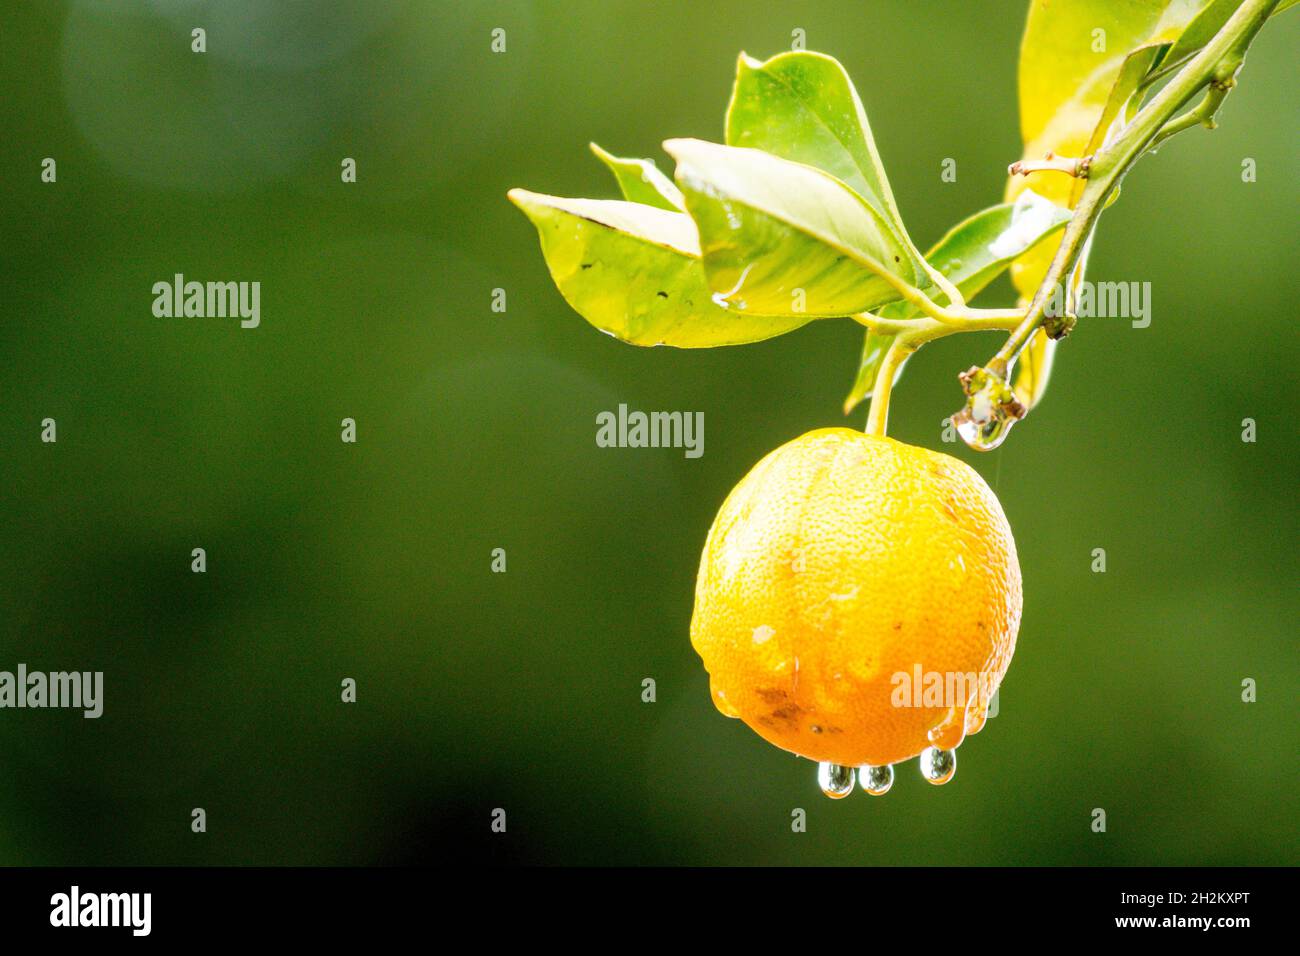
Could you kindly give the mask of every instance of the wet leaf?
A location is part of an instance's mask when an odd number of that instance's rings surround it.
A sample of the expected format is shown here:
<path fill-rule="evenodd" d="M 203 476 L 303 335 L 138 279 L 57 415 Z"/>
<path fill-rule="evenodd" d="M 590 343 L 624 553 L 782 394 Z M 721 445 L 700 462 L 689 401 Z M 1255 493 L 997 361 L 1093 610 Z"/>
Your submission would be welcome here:
<path fill-rule="evenodd" d="M 902 297 L 885 275 L 915 286 L 919 275 L 908 250 L 883 216 L 854 191 L 824 171 L 753 149 L 729 147 L 688 138 L 666 141 L 665 150 L 677 160 L 676 179 L 685 196 L 687 209 L 698 227 L 705 271 L 716 300 L 739 312 L 772 315 L 844 316 L 871 309 Z"/>
<path fill-rule="evenodd" d="M 681 192 L 669 178 L 657 168 L 652 160 L 618 157 L 609 153 L 594 143 L 589 143 L 590 150 L 614 173 L 622 194 L 626 200 L 678 212 L 685 212 Z"/>
<path fill-rule="evenodd" d="M 810 316 L 772 318 L 743 314 L 721 308 L 713 303 L 700 258 L 698 238 L 693 222 L 687 214 L 620 200 L 565 199 L 513 189 L 508 196 L 536 226 L 550 274 L 569 305 L 594 326 L 626 342 L 646 346 L 663 344 L 686 348 L 741 344 L 763 340 L 792 330 L 810 321 Z"/>

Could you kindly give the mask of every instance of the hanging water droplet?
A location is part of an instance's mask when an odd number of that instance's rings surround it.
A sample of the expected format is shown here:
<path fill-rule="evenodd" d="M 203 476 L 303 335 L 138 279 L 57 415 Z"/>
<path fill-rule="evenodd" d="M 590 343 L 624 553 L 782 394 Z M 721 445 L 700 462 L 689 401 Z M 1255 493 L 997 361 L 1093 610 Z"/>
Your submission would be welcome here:
<path fill-rule="evenodd" d="M 959 411 L 952 419 L 958 433 L 966 444 L 974 450 L 987 451 L 994 450 L 1002 444 L 1017 419 L 998 415 L 996 412 L 986 417 L 977 417 L 978 412 L 969 408 Z"/>
<path fill-rule="evenodd" d="M 927 740 L 933 747 L 943 750 L 953 750 L 963 742 L 966 732 L 966 717 L 964 708 L 952 707 L 942 721 L 927 732 Z"/>
<path fill-rule="evenodd" d="M 966 724 L 966 735 L 979 733 L 985 725 L 988 715 L 988 705 L 981 700 L 977 702 L 967 711 Z"/>
<path fill-rule="evenodd" d="M 740 717 L 739 712 L 726 697 L 725 692 L 715 687 L 711 686 L 711 693 L 713 701 L 717 710 L 726 717 L 735 719 Z"/>
<path fill-rule="evenodd" d="M 854 787 L 854 773 L 853 768 L 828 762 L 820 762 L 818 768 L 818 782 L 823 794 L 833 799 L 840 799 L 849 795 Z"/>
<path fill-rule="evenodd" d="M 881 766 L 861 766 L 858 771 L 858 780 L 864 791 L 869 795 L 878 796 L 887 793 L 892 787 L 894 780 L 894 771 L 891 765 Z"/>
<path fill-rule="evenodd" d="M 936 747 L 927 747 L 919 757 L 920 767 L 923 777 L 929 782 L 936 785 L 946 784 L 953 778 L 956 768 L 956 751 L 943 749 Z"/>
<path fill-rule="evenodd" d="M 1026 410 L 1016 397 L 1014 391 L 1005 381 L 983 368 L 974 367 L 959 376 L 968 397 L 965 407 L 951 417 L 958 433 L 970 448 L 982 451 L 993 450 L 1002 444 L 1014 424 L 1026 415 Z"/>

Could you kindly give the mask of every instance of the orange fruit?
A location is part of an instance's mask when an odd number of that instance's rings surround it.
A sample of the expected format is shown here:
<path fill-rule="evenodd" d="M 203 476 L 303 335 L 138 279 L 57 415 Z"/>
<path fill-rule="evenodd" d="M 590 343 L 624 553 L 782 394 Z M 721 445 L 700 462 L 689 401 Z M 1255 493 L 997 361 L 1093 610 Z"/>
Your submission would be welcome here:
<path fill-rule="evenodd" d="M 995 494 L 971 467 L 950 456 L 844 428 L 811 431 L 766 455 L 730 493 L 710 529 L 699 568 L 690 639 L 710 675 L 715 705 L 726 715 L 739 718 L 769 742 L 810 759 L 846 766 L 884 766 L 916 756 L 929 746 L 950 750 L 982 726 L 989 701 L 1012 658 L 1022 607 L 1021 577 L 1012 533 Z"/>

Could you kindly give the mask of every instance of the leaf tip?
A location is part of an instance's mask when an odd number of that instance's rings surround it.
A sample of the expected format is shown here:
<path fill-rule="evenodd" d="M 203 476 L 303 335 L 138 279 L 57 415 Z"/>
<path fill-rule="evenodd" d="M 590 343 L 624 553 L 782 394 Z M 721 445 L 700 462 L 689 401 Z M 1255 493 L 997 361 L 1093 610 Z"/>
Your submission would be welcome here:
<path fill-rule="evenodd" d="M 534 205 L 534 200 L 537 194 L 521 188 L 515 187 L 507 191 L 507 199 L 527 214 L 529 205 Z"/>
<path fill-rule="evenodd" d="M 689 138 L 671 138 L 663 141 L 662 147 L 667 154 L 676 160 L 680 159 L 679 153 L 689 148 L 689 144 L 695 141 Z"/>

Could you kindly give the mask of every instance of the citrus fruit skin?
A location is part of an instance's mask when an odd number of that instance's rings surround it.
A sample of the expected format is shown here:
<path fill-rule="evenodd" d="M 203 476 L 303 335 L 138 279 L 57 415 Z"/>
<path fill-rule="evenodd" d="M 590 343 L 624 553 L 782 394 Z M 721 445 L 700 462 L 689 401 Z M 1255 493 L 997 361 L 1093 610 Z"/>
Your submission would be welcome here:
<path fill-rule="evenodd" d="M 844 428 L 811 431 L 766 455 L 726 498 L 707 537 L 699 569 L 690 639 L 710 675 L 714 701 L 721 713 L 739 718 L 769 742 L 807 758 L 851 766 L 891 764 L 914 756 L 930 745 L 950 748 L 982 726 L 987 702 L 1010 664 L 1022 609 L 1021 576 L 1012 533 L 996 496 L 973 468 L 950 456 Z M 982 675 L 987 697 L 921 698 L 916 676 Z"/>

